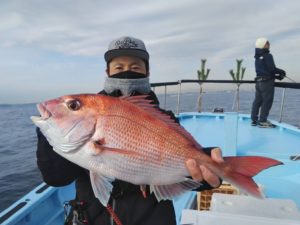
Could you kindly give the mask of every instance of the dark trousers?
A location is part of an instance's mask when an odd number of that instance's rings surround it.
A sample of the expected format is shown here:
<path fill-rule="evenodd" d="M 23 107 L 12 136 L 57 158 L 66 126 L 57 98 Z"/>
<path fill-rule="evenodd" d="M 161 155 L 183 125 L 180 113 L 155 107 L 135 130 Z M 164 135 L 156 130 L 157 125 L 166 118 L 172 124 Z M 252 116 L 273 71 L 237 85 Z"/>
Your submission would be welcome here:
<path fill-rule="evenodd" d="M 270 79 L 272 80 L 263 81 L 259 81 L 257 82 L 255 87 L 256 89 L 255 98 L 252 105 L 251 118 L 254 121 L 258 121 L 258 115 L 260 110 L 259 121 L 260 122 L 266 122 L 267 120 L 268 115 L 273 103 L 274 95 L 274 79 Z"/>

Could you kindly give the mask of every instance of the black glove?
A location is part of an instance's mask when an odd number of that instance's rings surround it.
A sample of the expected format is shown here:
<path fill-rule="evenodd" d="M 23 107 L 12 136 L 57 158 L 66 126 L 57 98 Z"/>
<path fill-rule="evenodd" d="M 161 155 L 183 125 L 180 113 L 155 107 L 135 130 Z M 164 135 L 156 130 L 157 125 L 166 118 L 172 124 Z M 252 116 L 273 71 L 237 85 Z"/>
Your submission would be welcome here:
<path fill-rule="evenodd" d="M 281 74 L 280 75 L 276 75 L 275 78 L 276 79 L 280 80 L 284 79 L 285 75 Z"/>

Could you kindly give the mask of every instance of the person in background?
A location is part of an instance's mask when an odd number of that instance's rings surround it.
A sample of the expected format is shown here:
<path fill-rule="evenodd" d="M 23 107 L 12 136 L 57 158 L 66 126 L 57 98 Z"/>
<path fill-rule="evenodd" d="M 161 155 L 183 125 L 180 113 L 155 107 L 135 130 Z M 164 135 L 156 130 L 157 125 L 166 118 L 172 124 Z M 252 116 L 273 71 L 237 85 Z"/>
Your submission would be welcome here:
<path fill-rule="evenodd" d="M 274 88 L 275 79 L 282 80 L 286 75 L 285 71 L 276 67 L 274 61 L 273 57 L 270 53 L 270 43 L 267 39 L 262 37 L 256 40 L 255 57 L 256 83 L 255 87 L 256 91 L 255 94 L 255 98 L 252 105 L 251 116 L 252 121 L 251 126 L 256 126 L 257 125 L 262 128 L 272 128 L 276 126 L 267 120 L 269 113 L 273 103 L 275 86 Z"/>
<path fill-rule="evenodd" d="M 63 186 L 76 181 L 76 199 L 71 201 L 72 210 L 64 224 L 73 224 L 75 220 L 76 224 L 105 225 L 113 224 L 134 225 L 176 225 L 175 213 L 172 201 L 166 200 L 158 202 L 153 193 L 151 194 L 148 187 L 146 188 L 147 196 L 145 199 L 141 193 L 140 186 L 119 180 L 113 181 L 113 188 L 108 208 L 103 206 L 94 195 L 91 185 L 88 171 L 69 161 L 63 158 L 53 151 L 53 149 L 41 132 L 37 129 L 38 138 L 37 155 L 37 163 L 45 182 L 52 186 Z M 149 75 L 149 55 L 144 44 L 141 40 L 131 37 L 120 37 L 109 44 L 108 50 L 104 55 L 107 65 L 106 71 L 107 75 L 103 89 L 99 94 L 117 97 L 125 95 L 146 95 L 159 107 L 159 102 L 154 92 L 150 90 Z M 190 159 L 186 161 L 186 166 L 192 178 L 202 184 L 197 191 L 218 187 L 221 183 L 221 180 L 207 168 L 203 166 L 197 165 L 196 161 Z M 205 148 L 204 151 L 211 156 L 215 162 L 223 162 L 220 148 Z M 167 111 L 160 109 L 171 117 L 177 122 L 179 122 L 171 111 Z"/>

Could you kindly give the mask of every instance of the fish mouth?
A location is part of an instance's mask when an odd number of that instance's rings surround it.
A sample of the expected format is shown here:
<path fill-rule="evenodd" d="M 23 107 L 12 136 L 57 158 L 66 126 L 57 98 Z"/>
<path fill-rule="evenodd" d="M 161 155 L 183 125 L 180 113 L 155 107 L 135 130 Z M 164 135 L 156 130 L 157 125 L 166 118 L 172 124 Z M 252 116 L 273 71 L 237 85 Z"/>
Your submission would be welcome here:
<path fill-rule="evenodd" d="M 39 104 L 37 104 L 37 108 L 40 114 L 42 119 L 45 120 L 50 118 L 52 114 L 51 113 L 46 107 L 45 104 L 41 103 Z"/>
<path fill-rule="evenodd" d="M 47 109 L 44 103 L 39 103 L 38 105 L 37 103 L 37 108 L 40 114 L 40 116 L 32 116 L 31 118 L 33 122 L 39 122 L 48 120 L 51 116 L 52 115 L 50 111 L 48 110 Z"/>

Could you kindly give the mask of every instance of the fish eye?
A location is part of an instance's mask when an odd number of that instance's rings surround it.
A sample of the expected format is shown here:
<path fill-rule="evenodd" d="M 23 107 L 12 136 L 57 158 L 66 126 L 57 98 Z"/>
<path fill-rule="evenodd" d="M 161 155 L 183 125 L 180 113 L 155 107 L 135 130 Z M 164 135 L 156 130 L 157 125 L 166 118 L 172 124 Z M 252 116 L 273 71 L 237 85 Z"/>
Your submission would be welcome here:
<path fill-rule="evenodd" d="M 76 111 L 80 109 L 81 108 L 81 104 L 79 100 L 71 100 L 66 103 L 68 108 L 73 111 Z"/>

